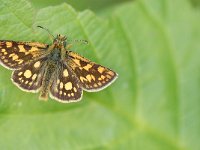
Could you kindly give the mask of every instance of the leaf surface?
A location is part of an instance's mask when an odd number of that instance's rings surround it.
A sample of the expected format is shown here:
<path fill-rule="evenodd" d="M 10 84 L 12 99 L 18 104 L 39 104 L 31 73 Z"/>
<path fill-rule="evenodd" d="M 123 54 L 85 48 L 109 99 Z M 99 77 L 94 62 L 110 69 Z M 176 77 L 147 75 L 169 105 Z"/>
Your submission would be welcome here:
<path fill-rule="evenodd" d="M 61 104 L 55 101 L 51 100 L 44 102 L 38 100 L 38 94 L 25 93 L 12 84 L 10 78 L 11 72 L 0 66 L 0 132 L 2 136 L 0 138 L 0 149 L 22 149 L 25 147 L 28 149 L 71 149 L 75 150 L 86 149 L 114 149 L 161 150 L 196 150 L 200 149 L 200 120 L 199 116 L 200 112 L 200 63 L 199 59 L 200 53 L 200 23 L 199 19 L 200 15 L 198 11 L 193 9 L 186 0 L 179 0 L 175 1 L 171 0 L 140 0 L 122 5 L 122 4 L 115 8 L 107 19 L 98 18 L 94 13 L 88 10 L 80 12 L 76 12 L 72 7 L 64 3 L 60 5 L 47 7 L 37 10 L 28 2 L 24 0 L 17 1 L 11 0 L 6 1 L 0 0 L 0 31 L 1 39 L 15 40 L 20 41 L 35 41 L 47 43 L 51 43 L 47 33 L 42 30 L 36 28 L 37 24 L 46 27 L 55 35 L 59 33 L 66 35 L 71 39 L 85 39 L 89 41 L 89 45 L 76 45 L 71 49 L 96 62 L 113 69 L 120 75 L 116 82 L 101 92 L 95 93 L 90 93 L 84 92 L 82 101 L 78 103 L 68 104 Z"/>

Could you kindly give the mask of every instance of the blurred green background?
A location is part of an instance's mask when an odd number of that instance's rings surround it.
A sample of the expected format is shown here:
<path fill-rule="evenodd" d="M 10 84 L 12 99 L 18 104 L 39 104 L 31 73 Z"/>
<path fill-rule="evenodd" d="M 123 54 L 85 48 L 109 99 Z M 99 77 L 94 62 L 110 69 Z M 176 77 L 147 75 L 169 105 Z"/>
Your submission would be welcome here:
<path fill-rule="evenodd" d="M 83 1 L 77 0 L 51 0 L 45 1 L 31 0 L 30 2 L 37 8 L 39 9 L 47 6 L 54 5 L 54 6 L 60 4 L 64 3 L 65 2 L 69 4 L 75 8 L 76 10 L 81 11 L 86 10 L 84 9 L 89 9 L 97 13 L 100 12 L 104 11 L 107 8 L 111 9 L 110 8 L 124 3 L 127 2 L 132 1 L 130 0 L 98 0 L 81 0 Z"/>
<path fill-rule="evenodd" d="M 119 78 L 110 86 L 104 90 L 96 93 L 90 93 L 84 92 L 82 101 L 76 103 L 62 104 L 51 99 L 47 102 L 38 101 L 38 94 L 22 92 L 10 81 L 11 71 L 0 66 L 0 149 L 34 149 L 96 150 L 200 150 L 200 126 L 200 43 L 200 0 L 194 0 L 100 0 L 65 0 L 48 0 L 18 0 L 0 0 L 0 39 L 23 41 L 35 41 L 47 43 L 51 43 L 47 33 L 35 26 L 40 25 L 48 28 L 54 35 L 59 33 L 66 35 L 71 39 L 85 39 L 89 41 L 89 45 L 75 45 L 71 49 L 96 62 L 113 69 L 119 74 Z"/>

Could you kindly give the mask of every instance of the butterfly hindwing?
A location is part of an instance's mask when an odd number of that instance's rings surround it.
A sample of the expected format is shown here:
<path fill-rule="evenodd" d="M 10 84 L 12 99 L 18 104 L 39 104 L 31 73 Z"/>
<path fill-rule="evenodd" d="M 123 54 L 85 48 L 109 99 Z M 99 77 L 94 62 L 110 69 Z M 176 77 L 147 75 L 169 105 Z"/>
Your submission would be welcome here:
<path fill-rule="evenodd" d="M 21 89 L 25 91 L 36 92 L 39 90 L 42 84 L 42 80 L 44 75 L 45 68 L 45 64 L 46 58 L 40 58 L 40 59 L 33 61 L 25 65 L 21 69 L 13 71 L 12 78 L 11 78 L 14 84 L 15 84 Z"/>
<path fill-rule="evenodd" d="M 50 95 L 52 98 L 64 103 L 72 102 L 74 101 L 78 101 L 81 99 L 82 95 L 82 89 L 80 86 L 80 84 L 78 78 L 76 77 L 68 66 L 62 63 L 61 62 L 59 66 L 55 72 L 52 84 L 50 87 Z"/>
<path fill-rule="evenodd" d="M 66 62 L 73 70 L 76 75 L 79 79 L 81 83 L 84 90 L 92 92 L 94 91 L 98 91 L 103 89 L 109 85 L 117 78 L 117 74 L 113 71 L 110 69 L 95 63 L 90 61 L 87 59 L 71 51 L 69 51 L 68 54 L 67 62 Z"/>
<path fill-rule="evenodd" d="M 38 57 L 42 55 L 48 47 L 48 46 L 49 45 L 36 42 L 20 42 L 4 40 L 1 40 L 0 43 L 0 63 L 9 69 L 18 69 L 26 63 L 32 60 L 33 59 Z"/>

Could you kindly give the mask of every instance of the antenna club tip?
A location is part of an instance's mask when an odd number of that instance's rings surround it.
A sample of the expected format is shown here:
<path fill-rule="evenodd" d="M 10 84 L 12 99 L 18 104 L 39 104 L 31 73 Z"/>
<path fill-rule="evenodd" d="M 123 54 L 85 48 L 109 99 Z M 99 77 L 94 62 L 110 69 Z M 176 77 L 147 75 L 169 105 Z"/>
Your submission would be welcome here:
<path fill-rule="evenodd" d="M 86 40 L 83 41 L 87 44 L 88 44 L 90 43 Z"/>
<path fill-rule="evenodd" d="M 52 36 L 54 38 L 55 38 L 50 32 L 48 29 L 39 25 L 36 26 L 47 31 L 51 37 Z"/>
<path fill-rule="evenodd" d="M 45 28 L 39 25 L 36 27 L 43 28 Z"/>

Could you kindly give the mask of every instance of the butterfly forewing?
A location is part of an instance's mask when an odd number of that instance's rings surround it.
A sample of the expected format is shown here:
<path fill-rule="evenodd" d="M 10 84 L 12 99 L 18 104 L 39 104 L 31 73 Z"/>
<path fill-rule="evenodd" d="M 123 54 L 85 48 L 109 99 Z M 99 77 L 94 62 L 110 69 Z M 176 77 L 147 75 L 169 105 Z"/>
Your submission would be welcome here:
<path fill-rule="evenodd" d="M 38 57 L 42 55 L 48 47 L 48 45 L 36 42 L 23 42 L 9 41 L 1 40 L 0 43 L 0 63 L 1 63 L 6 67 L 10 69 L 18 69 L 26 63 L 32 60 L 33 59 Z"/>
<path fill-rule="evenodd" d="M 87 59 L 71 51 L 69 51 L 68 54 L 68 59 L 66 63 L 72 68 L 76 75 L 79 79 L 84 90 L 89 91 L 97 91 L 101 90 L 106 87 L 110 84 L 116 79 L 117 75 L 115 72 L 103 66 L 102 66 L 90 61 Z"/>
<path fill-rule="evenodd" d="M 37 60 L 35 60 L 23 66 L 24 67 L 18 70 L 15 70 L 12 75 L 12 81 L 19 87 L 23 90 L 27 91 L 36 92 L 38 91 L 42 84 L 42 80 L 44 75 L 46 59 L 48 58 L 41 58 Z"/>
<path fill-rule="evenodd" d="M 53 81 L 52 85 L 50 87 L 50 96 L 55 99 L 62 102 L 66 103 L 68 102 L 77 101 L 81 99 L 82 95 L 82 89 L 80 86 L 79 80 L 78 79 L 73 73 L 69 67 L 63 63 L 60 63 L 59 67 L 55 72 L 53 76 L 54 78 L 52 79 Z"/>

